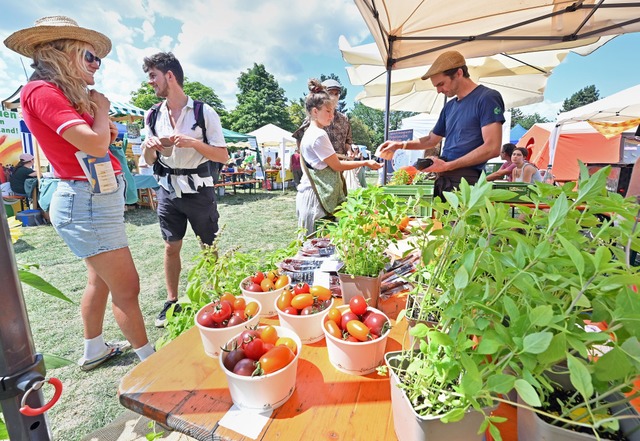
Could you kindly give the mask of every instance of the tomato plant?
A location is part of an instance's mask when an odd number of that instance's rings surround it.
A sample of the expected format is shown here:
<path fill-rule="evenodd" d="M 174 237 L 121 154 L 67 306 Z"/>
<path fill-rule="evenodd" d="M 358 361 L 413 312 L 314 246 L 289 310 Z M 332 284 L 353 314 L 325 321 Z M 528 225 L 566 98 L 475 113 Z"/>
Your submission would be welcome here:
<path fill-rule="evenodd" d="M 279 370 L 287 366 L 295 357 L 295 355 L 289 347 L 282 345 L 276 346 L 262 356 L 259 361 L 259 367 L 265 375 Z"/>
<path fill-rule="evenodd" d="M 368 306 L 365 298 L 361 295 L 356 295 L 350 299 L 349 303 L 349 307 L 351 311 L 355 314 L 359 316 L 363 314 L 367 311 Z"/>

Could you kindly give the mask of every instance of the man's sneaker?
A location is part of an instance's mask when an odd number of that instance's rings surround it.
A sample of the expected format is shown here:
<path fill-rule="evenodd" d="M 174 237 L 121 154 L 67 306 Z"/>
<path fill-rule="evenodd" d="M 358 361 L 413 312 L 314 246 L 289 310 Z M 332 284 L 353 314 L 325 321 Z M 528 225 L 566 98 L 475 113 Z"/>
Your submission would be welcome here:
<path fill-rule="evenodd" d="M 91 359 L 87 359 L 83 357 L 79 359 L 78 363 L 80 367 L 83 371 L 87 371 L 91 370 L 95 368 L 101 364 L 114 357 L 122 354 L 126 351 L 131 348 L 131 344 L 127 341 L 120 341 L 118 342 L 110 342 L 105 344 L 105 351 L 102 355 L 95 357 Z"/>
<path fill-rule="evenodd" d="M 175 305 L 175 307 L 173 310 L 173 314 L 178 313 L 182 310 L 181 305 L 177 303 L 177 299 L 173 301 L 166 301 L 161 311 L 157 317 L 155 321 L 155 326 L 159 328 L 165 327 L 167 319 L 166 315 L 169 309 L 170 308 Z"/>

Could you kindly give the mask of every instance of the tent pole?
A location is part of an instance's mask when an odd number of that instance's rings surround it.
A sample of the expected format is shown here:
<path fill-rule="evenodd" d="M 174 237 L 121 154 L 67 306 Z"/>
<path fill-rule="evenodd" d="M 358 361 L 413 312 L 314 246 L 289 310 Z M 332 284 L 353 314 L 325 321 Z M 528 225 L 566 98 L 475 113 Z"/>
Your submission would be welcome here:
<path fill-rule="evenodd" d="M 388 140 L 390 124 L 390 95 L 392 64 L 392 60 L 390 57 L 387 61 L 387 74 L 385 102 L 384 129 L 384 141 Z M 387 183 L 387 176 L 391 169 L 391 160 L 386 160 L 384 164 L 383 170 L 384 170 L 382 182 L 383 185 Z M 389 38 L 389 54 L 392 54 L 393 40 Z"/>

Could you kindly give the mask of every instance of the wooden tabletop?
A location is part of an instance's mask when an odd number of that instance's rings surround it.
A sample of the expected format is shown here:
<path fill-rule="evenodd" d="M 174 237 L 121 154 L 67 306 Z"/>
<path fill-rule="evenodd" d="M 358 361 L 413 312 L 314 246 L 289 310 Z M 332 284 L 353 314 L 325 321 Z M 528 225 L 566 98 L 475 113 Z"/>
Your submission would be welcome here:
<path fill-rule="evenodd" d="M 396 440 L 391 409 L 389 378 L 375 373 L 363 376 L 348 375 L 337 370 L 329 363 L 325 341 L 303 346 L 297 369 L 296 389 L 288 401 L 274 412 L 257 440 L 374 440 L 379 441 Z M 129 372 L 122 380 L 119 389 L 120 403 L 126 407 L 172 429 L 201 440 L 227 440 L 242 441 L 251 439 L 216 424 L 233 405 L 225 378 L 217 359 L 210 358 L 204 352 L 198 329 L 194 327 L 186 332 Z M 393 327 L 386 345 L 386 351 L 400 350 L 403 339 L 407 337 L 404 322 Z M 511 409 L 505 409 L 511 418 L 508 431 L 503 430 L 504 441 L 514 440 L 515 423 Z M 262 319 L 264 323 L 277 324 L 277 319 Z"/>

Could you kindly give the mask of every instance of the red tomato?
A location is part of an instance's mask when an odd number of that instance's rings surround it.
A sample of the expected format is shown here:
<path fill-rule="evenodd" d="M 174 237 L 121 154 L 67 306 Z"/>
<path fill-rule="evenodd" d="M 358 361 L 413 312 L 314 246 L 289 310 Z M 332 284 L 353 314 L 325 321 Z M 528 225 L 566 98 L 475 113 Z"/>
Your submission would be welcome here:
<path fill-rule="evenodd" d="M 233 372 L 238 375 L 247 376 L 251 376 L 256 368 L 256 363 L 253 359 L 245 358 L 237 362 L 234 367 Z"/>
<path fill-rule="evenodd" d="M 239 310 L 241 311 L 243 315 L 241 316 L 235 315 L 235 311 L 234 310 L 234 315 L 231 316 L 228 321 L 226 326 L 229 327 L 235 326 L 242 323 L 246 322 L 246 320 L 244 317 L 244 310 Z"/>
<path fill-rule="evenodd" d="M 280 337 L 277 341 L 275 345 L 276 347 L 279 346 L 283 345 L 288 347 L 295 354 L 297 354 L 297 346 L 296 342 L 292 339 L 288 337 Z"/>
<path fill-rule="evenodd" d="M 238 347 L 240 347 L 244 348 L 245 344 L 249 343 L 251 341 L 256 338 L 259 338 L 259 334 L 257 330 L 253 329 L 246 329 L 239 335 L 237 339 Z"/>
<path fill-rule="evenodd" d="M 277 300 L 277 308 L 283 311 L 286 308 L 291 305 L 291 301 L 293 297 L 292 293 L 289 289 L 285 289 L 280 295 Z"/>
<path fill-rule="evenodd" d="M 258 310 L 258 303 L 256 302 L 251 302 L 249 303 L 248 303 L 244 311 L 245 313 L 245 318 L 249 319 L 250 318 L 255 316 Z"/>
<path fill-rule="evenodd" d="M 304 282 L 299 282 L 294 288 L 294 294 L 303 294 L 308 293 L 310 292 L 310 288 L 308 284 Z"/>
<path fill-rule="evenodd" d="M 245 344 L 243 348 L 247 357 L 253 360 L 257 361 L 265 354 L 264 343 L 260 338 L 255 338 Z"/>
<path fill-rule="evenodd" d="M 327 288 L 323 286 L 318 285 L 314 285 L 310 287 L 310 291 L 309 292 L 315 297 L 316 297 L 322 301 L 328 300 L 331 299 L 332 295 L 331 291 Z"/>
<path fill-rule="evenodd" d="M 308 306 L 312 306 L 314 302 L 313 296 L 308 293 L 304 294 L 298 294 L 293 297 L 291 301 L 291 306 L 299 310 L 301 310 Z"/>
<path fill-rule="evenodd" d="M 231 304 L 227 301 L 222 301 L 216 305 L 214 311 L 212 315 L 212 319 L 217 323 L 221 323 L 230 318 L 232 313 L 232 308 Z"/>
<path fill-rule="evenodd" d="M 295 315 L 299 315 L 298 310 L 292 306 L 289 306 L 285 308 L 282 311 L 288 314 Z"/>
<path fill-rule="evenodd" d="M 359 319 L 357 315 L 350 311 L 348 311 L 341 315 L 341 321 L 340 323 L 341 329 L 346 330 L 347 323 L 352 320 L 357 320 Z"/>
<path fill-rule="evenodd" d="M 352 336 L 363 342 L 369 340 L 369 329 L 363 323 L 358 320 L 352 320 L 347 323 L 347 330 L 351 336 Z"/>
<path fill-rule="evenodd" d="M 335 321 L 333 320 L 329 320 L 324 323 L 324 326 L 327 332 L 334 337 L 338 339 L 342 339 L 342 332 Z"/>
<path fill-rule="evenodd" d="M 224 358 L 223 363 L 224 367 L 228 369 L 229 371 L 233 372 L 235 365 L 241 360 L 245 358 L 245 354 L 243 349 L 239 348 L 227 353 Z"/>
<path fill-rule="evenodd" d="M 262 371 L 267 374 L 277 371 L 287 366 L 295 357 L 295 355 L 289 347 L 282 345 L 280 346 L 276 346 L 262 356 L 259 361 Z"/>
<path fill-rule="evenodd" d="M 300 311 L 300 315 L 311 315 L 316 313 L 317 312 L 318 312 L 316 308 L 313 306 L 307 306 Z"/>
<path fill-rule="evenodd" d="M 201 326 L 208 327 L 213 327 L 214 323 L 212 317 L 213 312 L 211 311 L 203 311 L 198 317 L 198 322 Z"/>
<path fill-rule="evenodd" d="M 258 271 L 251 277 L 251 281 L 254 283 L 259 285 L 265 277 L 264 273 L 259 271 Z"/>
<path fill-rule="evenodd" d="M 344 338 L 345 341 L 354 342 L 358 342 L 360 341 L 356 338 L 350 335 L 346 334 L 346 336 Z"/>
<path fill-rule="evenodd" d="M 253 282 L 252 282 L 247 285 L 243 288 L 247 291 L 260 293 L 264 292 L 260 284 L 257 284 Z"/>
<path fill-rule="evenodd" d="M 349 302 L 350 310 L 354 313 L 359 316 L 363 314 L 367 311 L 368 306 L 365 298 L 361 295 L 355 295 Z"/>
<path fill-rule="evenodd" d="M 363 321 L 364 325 L 367 326 L 372 334 L 381 335 L 387 330 L 389 326 L 388 321 L 385 316 L 379 313 L 371 312 Z"/>

